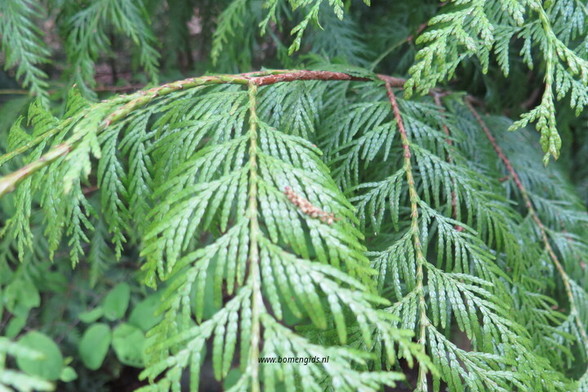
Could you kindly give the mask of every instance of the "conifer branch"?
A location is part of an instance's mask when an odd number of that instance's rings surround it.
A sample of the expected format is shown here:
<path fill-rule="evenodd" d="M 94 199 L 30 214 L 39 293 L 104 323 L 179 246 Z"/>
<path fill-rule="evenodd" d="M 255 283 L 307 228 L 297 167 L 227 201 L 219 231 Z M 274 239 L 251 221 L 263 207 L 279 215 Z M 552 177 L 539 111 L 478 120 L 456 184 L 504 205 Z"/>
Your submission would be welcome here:
<path fill-rule="evenodd" d="M 26 165 L 12 173 L 5 176 L 0 179 L 0 197 L 8 193 L 12 192 L 19 183 L 34 173 L 58 159 L 68 154 L 72 150 L 72 146 L 67 144 L 61 144 L 51 149 L 49 152 L 37 160 Z"/>
<path fill-rule="evenodd" d="M 99 125 L 98 133 L 127 117 L 132 112 L 148 104 L 159 97 L 165 96 L 177 91 L 203 86 L 223 84 L 236 84 L 243 85 L 254 84 L 258 86 L 265 86 L 280 83 L 315 80 L 330 81 L 368 81 L 372 79 L 340 72 L 295 70 L 280 70 L 244 74 L 208 76 L 189 78 L 132 94 L 128 96 L 122 96 L 111 101 L 106 101 L 106 105 L 117 104 L 121 105 L 109 114 Z M 0 197 L 14 190 L 18 183 L 57 159 L 68 154 L 73 148 L 79 138 L 72 137 L 60 145 L 55 147 L 35 162 L 31 163 L 12 174 L 0 178 Z M 60 128 L 40 137 L 25 145 L 0 157 L 1 164 L 16 156 L 23 153 L 60 130 Z M 389 77 L 391 83 L 400 84 L 403 80 Z M 97 103 L 93 108 L 101 107 L 104 103 Z"/>
<path fill-rule="evenodd" d="M 66 128 L 71 124 L 75 117 L 71 117 L 66 119 L 57 127 L 52 128 L 45 132 L 37 136 L 33 139 L 22 145 L 17 148 L 13 149 L 0 157 L 0 166 L 9 161 L 15 157 L 24 153 L 40 144 L 54 136 Z M 2 195 L 0 192 L 0 197 Z"/>
<path fill-rule="evenodd" d="M 527 191 L 514 167 L 497 142 L 489 128 L 480 115 L 473 106 L 470 101 L 466 98 L 465 103 L 478 123 L 491 144 L 497 155 L 505 166 L 509 174 L 519 191 L 529 214 L 536 225 L 543 243 L 546 251 L 557 270 L 563 282 L 570 307 L 570 313 L 574 319 L 577 326 L 582 337 L 584 347 L 588 352 L 588 336 L 583 322 L 580 317 L 580 315 L 572 289 L 571 284 L 571 278 L 570 278 L 551 245 L 550 241 L 547 234 L 547 230 L 544 224 L 540 218 L 531 200 Z"/>
<path fill-rule="evenodd" d="M 574 188 L 586 175 L 579 169 L 568 179 L 560 165 L 542 166 L 539 141 L 547 159 L 560 153 L 560 131 L 568 129 L 573 145 L 561 155 L 574 168 L 588 145 L 578 134 L 588 102 L 588 20 L 584 0 L 446 0 L 440 5 L 393 2 L 368 8 L 350 0 L 143 0 L 58 1 L 40 28 L 36 28 L 48 0 L 0 0 L 0 56 L 15 74 L 8 73 L 35 97 L 25 116 L 15 117 L 30 100 L 22 90 L 0 89 L 0 126 L 13 122 L 7 137 L 0 141 L 0 200 L 5 221 L 0 232 L 0 292 L 5 298 L 4 333 L 24 342 L 22 323 L 42 324 L 46 313 L 74 316 L 72 328 L 82 327 L 80 307 L 65 306 L 71 292 L 58 292 L 63 277 L 81 278 L 77 264 L 90 266 L 90 288 L 100 294 L 124 268 L 141 268 L 119 321 L 112 319 L 107 299 L 81 304 L 103 314 L 90 323 L 138 327 L 137 338 L 143 338 L 139 379 L 148 381 L 137 392 L 197 391 L 210 389 L 208 373 L 229 392 L 294 391 L 376 392 L 393 388 L 400 379 L 414 391 L 547 392 L 588 391 L 588 370 L 579 376 L 588 359 L 588 249 L 586 204 Z M 45 381 L 28 376 L 19 347 L 0 336 L 0 389 L 43 390 L 72 377 L 71 368 L 55 354 L 55 373 Z M 485 115 L 483 108 L 520 107 L 539 94 L 539 100 L 515 121 L 503 115 Z M 159 85 L 157 77 L 194 69 L 195 58 L 208 74 Z M 151 82 L 149 86 L 95 87 L 101 76 L 115 78 L 115 68 L 127 78 L 126 84 Z M 156 320 L 136 300 L 148 288 L 155 290 Z M 263 359 L 319 357 L 331 358 L 327 363 L 267 363 Z M 456 82 L 472 91 L 488 91 L 481 100 L 439 84 Z M 124 364 L 114 329 L 102 343 Z M 45 333 L 69 355 L 70 347 L 50 326 Z M 100 102 L 86 100 L 102 90 L 117 93 Z M 90 373 L 82 371 L 69 389 L 84 386 Z M 62 110 L 52 107 L 73 83 Z M 259 64 L 284 68 L 240 73 Z M 394 75 L 409 75 L 407 80 L 373 72 L 377 68 Z M 49 83 L 49 76 L 65 78 L 65 83 Z M 127 343 L 139 351 L 139 342 L 129 336 Z M 88 369 L 82 343 L 77 351 Z M 302 63 L 311 70 L 290 69 Z M 102 64 L 113 72 L 96 72 Z M 13 362 L 26 373 L 12 371 Z M 56 262 L 48 271 L 46 259 Z"/>
<path fill-rule="evenodd" d="M 340 194 L 314 146 L 306 140 L 269 125 L 258 108 L 257 82 L 249 80 L 247 96 L 238 85 L 195 91 L 183 98 L 192 108 L 187 111 L 179 98 L 171 107 L 161 105 L 138 110 L 142 113 L 154 110 L 165 119 L 152 127 L 163 131 L 153 150 L 169 148 L 175 160 L 183 147 L 181 134 L 211 138 L 196 154 L 190 146 L 188 156 L 170 164 L 174 172 L 160 176 L 155 173 L 155 182 L 163 181 L 152 193 L 161 200 L 145 218 L 151 223 L 143 239 L 149 283 L 156 270 L 170 286 L 164 297 L 165 319 L 153 331 L 152 358 L 142 376 L 158 381 L 149 390 L 175 382 L 189 359 L 194 367 L 200 367 L 199 349 L 207 339 L 213 340 L 216 379 L 225 378 L 234 361 L 237 331 L 240 337 L 242 375 L 234 388 L 238 390 L 272 390 L 273 378 L 301 374 L 312 384 L 327 382 L 349 392 L 357 390 L 375 391 L 379 385 L 392 385 L 398 375 L 393 372 L 368 372 L 356 366 L 366 364 L 359 355 L 343 346 L 317 345 L 279 324 L 286 305 L 297 318 L 308 317 L 316 328 L 323 329 L 333 326 L 342 345 L 348 340 L 347 315 L 358 320 L 360 344 L 368 349 L 377 341 L 383 347 L 382 362 L 393 364 L 397 343 L 403 356 L 410 361 L 413 355 L 427 367 L 427 358 L 418 345 L 410 342 L 411 332 L 398 330 L 390 323 L 391 315 L 370 306 L 368 299 L 384 305 L 384 299 L 359 291 L 365 287 L 355 277 L 367 282 L 369 269 L 351 206 Z M 261 355 L 315 352 L 317 346 L 332 353 L 339 371 L 330 366 L 318 367 L 308 374 L 305 369 L 258 366 Z M 281 191 L 286 183 L 316 209 L 328 214 L 325 207 L 340 219 L 331 223 L 303 213 Z M 204 316 L 204 283 L 212 265 L 215 270 L 215 297 L 220 309 L 211 316 Z M 211 233 L 212 243 L 187 254 L 187 245 L 197 233 Z M 225 104 L 211 120 L 210 102 Z M 198 375 L 192 372 L 192 391 L 198 387 Z M 207 119 L 204 129 L 195 129 L 184 124 L 199 125 Z M 161 161 L 168 165 L 165 152 L 160 152 Z M 225 286 L 230 299 L 226 302 L 222 295 Z M 199 293 L 195 299 L 189 295 L 194 289 Z"/>
<path fill-rule="evenodd" d="M 503 257 L 511 258 L 519 252 L 519 239 L 512 232 L 512 227 L 517 224 L 513 209 L 506 205 L 490 178 L 471 169 L 463 153 L 465 132 L 475 133 L 475 128 L 461 122 L 453 111 L 441 114 L 433 99 L 414 102 L 390 97 L 386 87 L 387 100 L 383 101 L 380 85 L 365 85 L 357 101 L 347 96 L 325 121 L 329 126 L 321 146 L 329 155 L 335 178 L 352 196 L 366 233 L 370 233 L 368 244 L 373 268 L 378 271 L 378 288 L 394 301 L 388 311 L 401 319 L 398 325 L 416 331 L 416 340 L 431 356 L 439 372 L 419 370 L 418 386 L 421 391 L 444 381 L 450 390 L 460 391 L 466 385 L 483 390 L 510 391 L 522 384 L 536 390 L 558 390 L 554 377 L 548 376 L 550 385 L 542 385 L 530 374 L 550 374 L 546 368 L 533 373 L 538 359 L 522 333 L 523 328 L 509 311 L 508 290 L 502 283 Z M 470 347 L 464 350 L 452 340 L 454 326 L 466 334 Z M 408 154 L 410 159 L 412 180 L 408 179 L 405 166 Z M 418 242 L 416 246 L 413 222 L 418 225 Z M 520 372 L 521 368 L 530 369 L 529 376 Z M 425 328 L 425 339 L 420 339 L 423 324 Z M 403 142 L 399 127 L 407 134 Z M 456 208 L 450 206 L 455 194 Z M 418 219 L 414 219 L 415 199 Z M 421 296 L 425 304 L 423 313 Z M 416 289 L 422 285 L 422 292 Z"/>
<path fill-rule="evenodd" d="M 257 140 L 258 136 L 257 131 L 258 120 L 256 109 L 257 84 L 250 82 L 248 86 L 249 110 L 249 180 L 248 205 L 247 215 L 250 225 L 249 279 L 251 287 L 251 313 L 252 313 L 249 361 L 247 365 L 251 367 L 251 372 L 252 392 L 260 392 L 259 373 L 259 355 L 261 340 L 261 327 L 260 316 L 264 307 L 261 289 L 261 280 L 259 263 L 260 263 L 258 240 L 260 233 L 258 218 L 258 208 L 257 201 L 258 195 L 257 152 Z"/>
<path fill-rule="evenodd" d="M 403 165 L 408 187 L 409 195 L 411 224 L 410 229 L 416 257 L 417 264 L 415 292 L 418 296 L 419 306 L 419 326 L 418 341 L 424 348 L 426 344 L 426 330 L 430 323 L 426 313 L 426 305 L 424 289 L 424 275 L 423 266 L 426 262 L 422 244 L 421 244 L 419 224 L 419 203 L 420 199 L 416 188 L 411 161 L 411 156 L 410 143 L 392 86 L 387 78 L 384 78 L 385 86 L 392 109 L 395 121 L 397 125 L 401 140 L 401 144 L 403 149 Z M 420 365 L 418 376 L 418 391 L 427 392 L 427 369 Z"/>
<path fill-rule="evenodd" d="M 5 0 L 0 3 L 0 51 L 5 54 L 4 64 L 6 68 L 16 66 L 16 79 L 22 79 L 22 86 L 30 88 L 32 94 L 38 96 L 44 105 L 48 105 L 47 83 L 48 75 L 42 70 L 41 65 L 49 62 L 50 51 L 41 38 L 42 34 L 41 30 L 36 26 L 36 21 L 32 18 L 44 12 L 39 2 L 28 0 Z"/>

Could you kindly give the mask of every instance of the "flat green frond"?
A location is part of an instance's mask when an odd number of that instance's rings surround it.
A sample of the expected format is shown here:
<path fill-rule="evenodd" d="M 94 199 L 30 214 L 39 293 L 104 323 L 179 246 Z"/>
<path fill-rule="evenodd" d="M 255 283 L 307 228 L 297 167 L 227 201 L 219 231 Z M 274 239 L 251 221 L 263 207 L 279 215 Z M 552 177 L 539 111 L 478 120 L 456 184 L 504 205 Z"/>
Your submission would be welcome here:
<path fill-rule="evenodd" d="M 480 1 L 451 1 L 445 5 L 446 11 L 429 20 L 429 29 L 420 35 L 416 42 L 422 46 L 416 54 L 416 61 L 409 70 L 411 77 L 406 84 L 406 94 L 409 98 L 413 93 L 425 94 L 439 83 L 451 79 L 460 65 L 475 57 L 483 73 L 487 73 L 493 51 L 503 73 L 508 76 L 510 70 L 509 49 L 513 44 L 513 37 L 520 38 L 524 41 L 520 54 L 528 67 L 532 70 L 537 60 L 533 58 L 534 47 L 540 53 L 544 67 L 544 89 L 541 100 L 537 106 L 524 114 L 511 126 L 513 130 L 525 127 L 528 123 L 534 123 L 541 136 L 541 145 L 545 154 L 544 162 L 548 163 L 550 155 L 558 159 L 561 146 L 561 141 L 557 126 L 555 101 L 570 96 L 569 103 L 578 116 L 587 105 L 588 63 L 576 50 L 570 39 L 585 30 L 586 8 L 569 1 L 544 3 L 535 0 L 521 2 L 501 0 L 491 3 Z"/>
<path fill-rule="evenodd" d="M 41 31 L 35 24 L 33 17 L 45 12 L 41 5 L 35 0 L 5 0 L 0 5 L 0 27 L 1 43 L 0 48 L 5 57 L 3 62 L 5 70 L 16 66 L 16 77 L 21 80 L 23 87 L 30 89 L 33 94 L 37 95 L 44 105 L 48 105 L 48 94 L 47 90 L 49 85 L 47 81 L 48 76 L 42 68 L 43 64 L 49 63 L 50 50 L 41 39 Z"/>
<path fill-rule="evenodd" d="M 91 90 L 96 84 L 94 79 L 95 63 L 99 56 L 107 52 L 111 43 L 108 34 L 110 25 L 119 33 L 128 37 L 138 49 L 139 55 L 139 61 L 153 81 L 157 81 L 157 67 L 159 54 L 155 46 L 155 39 L 142 3 L 128 0 L 117 1 L 111 0 L 98 0 L 68 16 L 68 30 L 65 48 L 71 65 L 69 70 L 72 83 L 76 85 L 85 96 L 95 98 L 95 93 Z"/>
<path fill-rule="evenodd" d="M 588 4 L 586 0 L 417 0 L 372 2 L 368 0 L 0 0 L 0 355 L 0 392 L 136 389 L 140 392 L 259 391 L 367 392 L 588 392 Z"/>
<path fill-rule="evenodd" d="M 262 35 L 265 31 L 270 21 L 275 22 L 276 20 L 278 7 L 280 7 L 280 3 L 286 3 L 295 11 L 298 9 L 303 10 L 304 15 L 295 27 L 291 30 L 290 34 L 295 38 L 288 50 L 290 54 L 300 49 L 302 38 L 305 31 L 308 27 L 309 23 L 313 22 L 318 24 L 320 12 L 323 4 L 326 0 L 266 0 L 264 5 L 268 10 L 267 15 L 260 24 Z M 342 0 L 329 0 L 328 3 L 336 17 L 341 20 L 343 19 L 345 5 Z M 365 4 L 369 4 L 369 0 L 364 0 Z"/>
<path fill-rule="evenodd" d="M 534 353 L 524 328 L 508 309 L 512 306 L 508 288 L 512 283 L 509 271 L 517 271 L 513 278 L 520 279 L 527 259 L 519 259 L 524 250 L 512 231 L 521 220 L 506 200 L 496 182 L 468 165 L 461 144 L 467 140 L 459 119 L 428 102 L 408 102 L 394 98 L 388 85 L 390 102 L 383 101 L 383 94 L 375 94 L 375 84 L 362 96 L 351 103 L 359 108 L 365 101 L 363 115 L 349 115 L 348 106 L 329 114 L 323 121 L 334 129 L 344 129 L 343 134 L 324 130 L 325 145 L 344 146 L 329 151 L 329 161 L 344 184 L 360 183 L 349 190 L 370 238 L 372 266 L 378 273 L 378 288 L 394 302 L 387 310 L 395 316 L 398 327 L 415 330 L 428 354 L 436 358 L 440 376 L 433 377 L 435 389 L 441 380 L 456 390 L 468 387 L 480 390 L 503 390 L 522 389 L 563 390 L 566 386 L 556 371 Z M 545 320 L 543 333 L 550 336 L 561 320 L 558 314 Z M 455 330 L 459 330 L 470 349 L 462 350 L 451 341 L 457 338 Z M 543 369 L 530 377 L 520 376 L 517 364 L 531 371 L 539 364 Z M 417 390 L 425 391 L 429 382 L 425 372 L 420 372 Z M 535 379 L 542 372 L 550 375 L 544 385 L 538 386 Z M 340 123 L 345 118 L 353 118 L 356 123 Z M 395 139 L 388 135 L 393 132 L 400 134 Z M 473 375 L 483 372 L 485 376 Z"/>
<path fill-rule="evenodd" d="M 404 382 L 419 391 L 441 390 L 443 384 L 456 391 L 568 391 L 585 367 L 588 323 L 586 210 L 557 166 L 543 167 L 533 134 L 506 132 L 512 122 L 502 117 L 480 115 L 464 95 L 433 92 L 432 96 L 409 101 L 397 98 L 398 79 L 356 70 L 351 73 L 321 71 L 269 71 L 236 75 L 211 75 L 169 83 L 155 88 L 90 104 L 73 91 L 62 119 L 53 116 L 37 103 L 30 107 L 28 124 L 17 120 L 8 138 L 11 152 L 0 159 L 6 166 L 24 165 L 0 179 L 2 195 L 18 187 L 5 201 L 12 214 L 4 228 L 5 242 L 1 260 L 28 260 L 65 255 L 72 264 L 88 259 L 90 283 L 133 253 L 143 285 L 162 290 L 156 316 L 145 341 L 144 391 L 179 391 L 184 384 L 191 391 L 201 390 L 206 366 L 225 389 L 235 391 L 329 389 L 377 391 Z M 415 367 L 415 380 L 406 380 L 399 370 Z M 35 242 L 43 244 L 35 257 L 29 255 Z M 513 6 L 505 11 L 514 19 L 518 11 Z"/>

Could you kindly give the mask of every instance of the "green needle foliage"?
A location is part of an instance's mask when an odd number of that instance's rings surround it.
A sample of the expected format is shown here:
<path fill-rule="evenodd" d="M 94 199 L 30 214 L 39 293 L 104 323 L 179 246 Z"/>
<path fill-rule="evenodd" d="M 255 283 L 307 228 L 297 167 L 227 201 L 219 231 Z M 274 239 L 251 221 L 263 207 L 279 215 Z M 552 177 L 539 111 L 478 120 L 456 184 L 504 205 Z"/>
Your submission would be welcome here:
<path fill-rule="evenodd" d="M 107 33 L 112 30 L 125 35 L 138 47 L 139 55 L 139 61 L 153 80 L 157 81 L 157 64 L 159 56 L 154 44 L 155 39 L 149 27 L 149 20 L 141 2 L 104 0 L 90 2 L 88 7 L 78 10 L 72 11 L 64 17 L 68 18 L 67 25 L 66 49 L 72 80 L 86 95 L 93 95 L 91 88 L 95 86 L 94 77 L 95 60 L 100 53 L 108 50 L 110 45 Z"/>
<path fill-rule="evenodd" d="M 558 2 L 522 1 L 503 0 L 489 3 L 484 1 L 449 1 L 446 6 L 447 10 L 431 19 L 428 25 L 434 27 L 420 36 L 416 42 L 425 45 L 416 55 L 416 63 L 409 69 L 412 77 L 407 84 L 407 97 L 414 91 L 425 93 L 436 84 L 453 76 L 458 65 L 468 57 L 476 57 L 483 72 L 487 74 L 492 51 L 505 77 L 509 75 L 509 47 L 513 39 L 521 39 L 523 43 L 520 53 L 527 66 L 532 69 L 536 63 L 532 56 L 532 48 L 537 46 L 544 63 L 544 90 L 540 104 L 512 125 L 513 130 L 534 122 L 541 135 L 541 146 L 546 153 L 545 162 L 550 156 L 558 157 L 561 144 L 556 122 L 554 101 L 570 94 L 570 106 L 580 114 L 588 104 L 588 60 L 582 54 L 585 49 L 586 5 L 581 2 L 565 1 Z"/>
<path fill-rule="evenodd" d="M 17 67 L 16 77 L 22 80 L 23 86 L 29 88 L 34 93 L 40 96 L 42 100 L 47 100 L 47 74 L 41 69 L 41 65 L 49 61 L 49 51 L 43 43 L 40 36 L 41 32 L 36 26 L 32 19 L 36 12 L 40 12 L 38 4 L 32 1 L 7 0 L 0 3 L 0 29 L 3 54 L 5 55 L 4 68 Z"/>
<path fill-rule="evenodd" d="M 123 390 L 112 380 L 126 368 L 137 368 L 133 390 L 144 392 L 217 390 L 240 391 L 338 391 L 563 392 L 588 390 L 588 217 L 585 200 L 586 107 L 588 103 L 587 6 L 579 1 L 450 1 L 440 5 L 416 0 L 393 6 L 340 0 L 129 1 L 81 1 L 0 2 L 0 32 L 7 65 L 36 98 L 10 125 L 0 144 L 5 152 L 0 158 L 0 390 L 80 390 Z M 114 81 L 118 68 L 115 53 L 131 53 L 125 61 L 143 83 L 159 78 L 179 80 L 97 100 L 96 67 L 109 63 Z M 49 53 L 30 10 L 39 8 L 54 16 L 65 61 L 63 83 L 50 81 Z M 194 62 L 211 73 L 199 77 L 177 78 L 179 64 Z M 500 90 L 522 80 L 533 86 Z M 17 102 L 0 111 L 16 113 Z M 250 72 L 261 64 L 277 68 Z M 204 39 L 190 48 L 194 34 Z M 43 356 L 29 350 L 36 343 Z"/>

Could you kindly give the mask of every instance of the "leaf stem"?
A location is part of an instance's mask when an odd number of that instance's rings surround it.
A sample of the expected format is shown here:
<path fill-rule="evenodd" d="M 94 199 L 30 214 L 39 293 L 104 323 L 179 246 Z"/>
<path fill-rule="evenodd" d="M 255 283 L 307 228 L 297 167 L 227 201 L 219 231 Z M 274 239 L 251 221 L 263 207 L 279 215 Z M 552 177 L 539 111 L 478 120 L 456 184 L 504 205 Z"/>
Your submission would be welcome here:
<path fill-rule="evenodd" d="M 248 199 L 249 201 L 247 214 L 250 224 L 249 277 L 248 279 L 252 288 L 252 327 L 250 344 L 249 363 L 251 367 L 251 388 L 252 392 L 260 392 L 259 375 L 259 367 L 258 363 L 260 347 L 261 336 L 260 314 L 262 313 L 263 301 L 261 290 L 259 263 L 258 235 L 260 231 L 258 219 L 257 188 L 257 124 L 259 120 L 256 111 L 256 98 L 258 86 L 253 82 L 248 83 L 249 103 L 249 136 L 250 140 L 249 155 L 249 168 L 250 174 Z"/>
<path fill-rule="evenodd" d="M 418 206 L 420 199 L 417 192 L 412 167 L 411 158 L 410 143 L 392 86 L 390 82 L 384 79 L 388 98 L 390 102 L 401 139 L 401 143 L 404 151 L 403 157 L 410 202 L 411 216 L 411 233 L 417 261 L 416 284 L 415 289 L 419 297 L 419 324 L 418 343 L 425 347 L 426 333 L 426 329 L 430 323 L 426 314 L 426 306 L 424 290 L 424 273 L 423 266 L 426 261 L 420 237 L 419 222 L 419 213 Z M 427 391 L 427 369 L 420 365 L 417 384 L 419 390 Z"/>

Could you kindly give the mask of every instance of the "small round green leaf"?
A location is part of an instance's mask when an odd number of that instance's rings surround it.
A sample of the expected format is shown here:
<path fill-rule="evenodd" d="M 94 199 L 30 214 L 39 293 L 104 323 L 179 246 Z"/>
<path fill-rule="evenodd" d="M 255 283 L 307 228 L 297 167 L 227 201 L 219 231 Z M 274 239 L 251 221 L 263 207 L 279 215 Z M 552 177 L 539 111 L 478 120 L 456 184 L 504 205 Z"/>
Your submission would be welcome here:
<path fill-rule="evenodd" d="M 156 316 L 155 314 L 160 302 L 160 296 L 155 294 L 149 296 L 137 304 L 133 309 L 128 320 L 129 324 L 137 327 L 144 331 L 149 330 L 161 320 L 161 316 Z"/>
<path fill-rule="evenodd" d="M 63 357 L 57 344 L 45 334 L 35 331 L 31 331 L 23 336 L 18 342 L 22 345 L 38 352 L 43 356 L 39 359 L 35 359 L 22 357 L 17 357 L 17 363 L 18 367 L 27 374 L 37 376 L 47 380 L 54 381 L 60 378 L 63 367 Z"/>
<path fill-rule="evenodd" d="M 144 332 L 138 328 L 126 323 L 122 323 L 114 329 L 112 344 L 118 359 L 124 364 L 135 367 L 144 367 L 144 351 L 145 339 Z"/>
<path fill-rule="evenodd" d="M 85 332 L 79 344 L 79 350 L 80 356 L 84 364 L 88 369 L 95 370 L 101 367 L 110 345 L 111 337 L 110 327 L 103 323 L 98 323 L 90 326 Z"/>
<path fill-rule="evenodd" d="M 36 286 L 28 279 L 16 279 L 7 286 L 4 293 L 4 302 L 8 310 L 14 313 L 18 305 L 25 310 L 31 309 L 39 306 L 41 300 L 39 292 Z"/>
<path fill-rule="evenodd" d="M 11 319 L 6 328 L 5 336 L 12 338 L 16 337 L 21 331 L 24 327 L 28 318 L 28 314 L 24 315 L 18 315 Z"/>
<path fill-rule="evenodd" d="M 60 378 L 61 381 L 66 382 L 70 382 L 76 379 L 77 379 L 78 376 L 76 372 L 72 367 L 68 366 L 63 368 Z"/>
<path fill-rule="evenodd" d="M 78 315 L 79 319 L 83 322 L 86 323 L 90 323 L 94 322 L 103 316 L 104 312 L 103 308 L 99 306 L 89 311 L 83 312 Z"/>
<path fill-rule="evenodd" d="M 130 286 L 126 283 L 120 283 L 113 288 L 106 296 L 103 303 L 104 315 L 107 319 L 112 320 L 116 320 L 121 319 L 124 315 L 128 307 L 130 298 Z"/>

